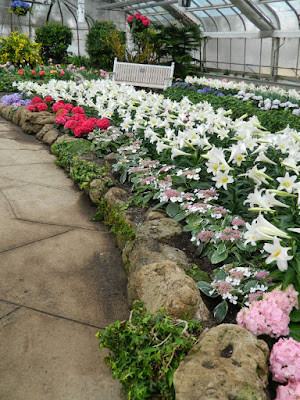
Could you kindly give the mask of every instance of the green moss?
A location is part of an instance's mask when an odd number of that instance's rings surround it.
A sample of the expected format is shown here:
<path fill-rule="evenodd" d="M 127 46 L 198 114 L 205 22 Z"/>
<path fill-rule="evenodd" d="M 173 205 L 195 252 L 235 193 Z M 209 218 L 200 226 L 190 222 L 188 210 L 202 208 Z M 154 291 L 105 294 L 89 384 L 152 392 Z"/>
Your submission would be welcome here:
<path fill-rule="evenodd" d="M 212 282 L 211 281 L 208 274 L 204 271 L 199 268 L 196 264 L 193 264 L 193 266 L 182 266 L 182 267 L 187 275 L 194 279 L 195 282 L 204 281 L 208 283 Z"/>
<path fill-rule="evenodd" d="M 230 400 L 261 400 L 262 396 L 261 392 L 258 392 L 257 388 L 255 388 L 251 385 L 247 383 L 245 383 L 242 388 L 238 391 L 236 395 L 229 395 L 228 398 Z"/>

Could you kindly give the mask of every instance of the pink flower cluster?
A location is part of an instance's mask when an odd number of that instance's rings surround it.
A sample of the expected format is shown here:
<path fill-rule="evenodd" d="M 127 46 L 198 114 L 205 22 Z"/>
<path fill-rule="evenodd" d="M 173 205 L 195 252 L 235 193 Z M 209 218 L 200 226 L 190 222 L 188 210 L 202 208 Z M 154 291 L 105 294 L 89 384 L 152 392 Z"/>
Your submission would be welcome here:
<path fill-rule="evenodd" d="M 273 347 L 270 356 L 270 368 L 273 380 L 282 383 L 288 382 L 286 386 L 280 385 L 277 390 L 276 400 L 293 400 L 300 399 L 300 343 L 291 338 L 281 338 Z"/>
<path fill-rule="evenodd" d="M 106 130 L 110 125 L 110 121 L 105 118 L 100 119 L 94 118 L 87 118 L 83 108 L 78 106 L 74 107 L 71 103 L 65 103 L 61 100 L 53 104 L 52 109 L 56 115 L 55 122 L 60 125 L 62 125 L 65 130 L 69 129 L 76 137 L 80 137 L 93 131 L 97 126 L 99 129 Z"/>
<path fill-rule="evenodd" d="M 147 17 L 140 14 L 141 13 L 136 13 L 134 17 L 131 14 L 126 20 L 129 25 L 130 25 L 135 21 L 141 22 L 143 26 L 148 27 L 150 27 L 150 21 Z"/>
<path fill-rule="evenodd" d="M 270 357 L 270 369 L 272 373 L 273 380 L 282 383 L 286 383 L 287 381 L 300 383 L 300 342 L 295 341 L 293 338 L 280 338 L 274 345 L 271 352 Z"/>
<path fill-rule="evenodd" d="M 27 106 L 28 110 L 32 112 L 37 112 L 46 111 L 50 105 L 53 101 L 53 99 L 51 96 L 47 96 L 44 100 L 44 102 L 42 98 L 38 97 L 34 97 L 31 101 L 30 105 Z"/>
<path fill-rule="evenodd" d="M 231 229 L 230 227 L 226 227 L 221 233 L 220 238 L 221 241 L 232 241 L 230 242 L 238 241 L 241 237 L 241 232 L 237 230 Z"/>
<path fill-rule="evenodd" d="M 204 231 L 200 232 L 197 236 L 197 237 L 200 241 L 204 243 L 208 243 L 212 237 L 213 237 L 214 233 L 213 231 Z"/>
<path fill-rule="evenodd" d="M 289 383 L 285 386 L 282 385 L 278 386 L 276 396 L 276 400 L 299 400 L 300 398 L 300 383 L 298 382 L 287 382 Z"/>
<path fill-rule="evenodd" d="M 265 294 L 264 295 L 262 300 L 252 302 L 249 308 L 242 308 L 237 315 L 237 323 L 251 332 L 256 336 L 265 334 L 277 338 L 281 336 L 285 336 L 289 334 L 289 329 L 288 325 L 290 321 L 289 315 L 294 306 L 298 309 L 298 292 L 294 289 L 292 285 L 289 285 L 285 291 L 278 290 L 274 290 Z"/>

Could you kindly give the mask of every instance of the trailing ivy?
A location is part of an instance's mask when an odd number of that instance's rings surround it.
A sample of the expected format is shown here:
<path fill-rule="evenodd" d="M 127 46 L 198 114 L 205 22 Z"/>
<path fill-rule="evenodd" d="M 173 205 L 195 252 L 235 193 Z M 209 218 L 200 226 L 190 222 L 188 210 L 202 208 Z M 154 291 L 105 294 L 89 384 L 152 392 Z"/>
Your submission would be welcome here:
<path fill-rule="evenodd" d="M 121 382 L 123 390 L 127 395 L 127 400 L 140 400 L 149 399 L 156 395 L 163 400 L 171 400 L 176 398 L 173 383 L 173 376 L 181 361 L 192 347 L 196 340 L 201 327 L 198 321 L 188 320 L 174 320 L 162 309 L 155 315 L 147 312 L 142 302 L 135 302 L 128 321 L 117 321 L 106 328 L 104 332 L 99 331 L 97 335 L 100 349 L 109 348 L 110 354 L 105 359 L 111 370 L 114 377 Z"/>

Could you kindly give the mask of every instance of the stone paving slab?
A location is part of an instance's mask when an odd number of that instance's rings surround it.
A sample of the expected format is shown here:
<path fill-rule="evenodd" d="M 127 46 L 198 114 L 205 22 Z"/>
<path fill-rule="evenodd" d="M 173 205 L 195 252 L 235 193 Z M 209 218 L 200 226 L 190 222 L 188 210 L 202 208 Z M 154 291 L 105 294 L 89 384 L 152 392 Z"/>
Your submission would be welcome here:
<path fill-rule="evenodd" d="M 2 176 L 0 176 L 0 190 L 4 188 L 14 187 L 17 186 L 23 186 L 27 184 L 19 180 L 6 178 Z"/>
<path fill-rule="evenodd" d="M 23 183 L 29 183 L 37 185 L 59 188 L 65 190 L 69 189 L 78 192 L 77 187 L 71 179 L 66 179 L 67 175 L 61 168 L 57 166 L 53 163 L 49 164 L 30 165 L 27 165 L 25 170 L 23 165 L 11 166 L 7 167 L 5 166 L 1 167 L 0 172 L 0 189 L 1 187 L 1 182 L 4 178 L 6 182 L 10 181 Z"/>
<path fill-rule="evenodd" d="M 98 329 L 46 315 L 32 310 L 21 308 L 0 320 L 0 337 L 1 349 L 5 349 L 5 357 L 0 357 L 0 400 L 122 400 L 119 383 L 113 379 L 108 367 L 102 362 L 103 356 L 108 354 L 98 350 L 98 341 L 95 335 Z"/>
<path fill-rule="evenodd" d="M 77 229 L 0 254 L 0 283 L 0 298 L 72 319 L 97 326 L 105 326 L 120 318 L 125 320 L 128 314 L 126 292 L 124 288 L 126 281 L 126 274 L 122 268 L 119 256 L 115 248 L 115 244 L 112 236 L 106 232 L 82 230 Z"/>
<path fill-rule="evenodd" d="M 101 229 L 101 225 L 97 222 L 90 221 L 90 219 L 96 212 L 96 208 L 91 206 L 89 199 L 83 192 L 66 190 L 58 190 L 54 187 L 47 187 L 33 184 L 20 187 L 12 187 L 1 190 L 5 196 L 14 212 L 16 218 L 28 221 L 67 226 L 84 228 L 89 229 Z M 66 176 L 65 177 L 67 189 L 70 183 Z M 53 186 L 57 185 L 53 182 Z M 42 180 L 42 170 L 41 175 Z"/>
<path fill-rule="evenodd" d="M 20 307 L 9 303 L 0 301 L 0 321 L 5 316 L 6 316 L 14 311 Z"/>
<path fill-rule="evenodd" d="M 0 215 L 0 253 L 35 242 L 69 231 L 71 229 L 66 227 L 44 224 L 40 224 L 29 222 L 13 219 L 4 218 Z"/>
<path fill-rule="evenodd" d="M 36 147 L 36 142 L 28 142 L 26 143 L 9 138 L 3 138 L 2 135 L 3 133 L 1 128 L 1 133 L 0 150 L 23 150 L 40 151 L 40 147 Z"/>
<path fill-rule="evenodd" d="M 55 159 L 55 156 L 50 154 L 46 149 L 41 149 L 37 151 L 25 150 L 19 150 L 0 150 L 0 166 L 32 164 L 36 164 L 53 163 Z"/>

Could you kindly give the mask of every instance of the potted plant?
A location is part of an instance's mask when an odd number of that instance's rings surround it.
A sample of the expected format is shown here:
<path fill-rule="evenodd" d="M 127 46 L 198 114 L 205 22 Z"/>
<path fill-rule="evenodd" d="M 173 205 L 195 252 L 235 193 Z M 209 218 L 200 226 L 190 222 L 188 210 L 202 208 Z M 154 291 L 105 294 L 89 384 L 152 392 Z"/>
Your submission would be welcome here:
<path fill-rule="evenodd" d="M 13 13 L 18 16 L 25 16 L 27 13 L 32 11 L 32 8 L 29 3 L 26 3 L 20 0 L 18 0 L 11 2 L 11 4 L 9 10 L 10 13 Z"/>

